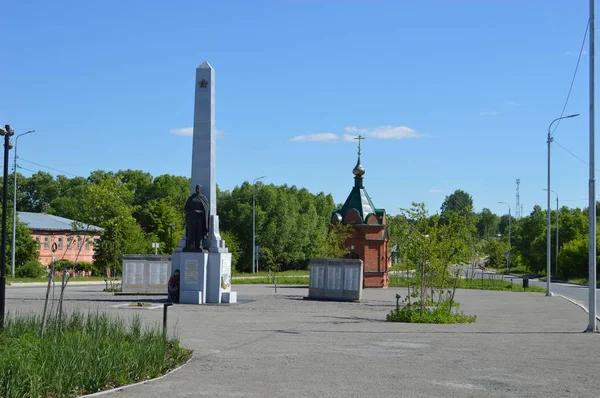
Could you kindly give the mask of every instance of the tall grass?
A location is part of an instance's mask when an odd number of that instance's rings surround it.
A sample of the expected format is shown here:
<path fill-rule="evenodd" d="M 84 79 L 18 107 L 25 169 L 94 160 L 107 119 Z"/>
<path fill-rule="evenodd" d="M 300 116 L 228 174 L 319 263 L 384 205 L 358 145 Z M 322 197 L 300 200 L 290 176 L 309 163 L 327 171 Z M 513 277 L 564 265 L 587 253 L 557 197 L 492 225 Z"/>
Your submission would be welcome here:
<path fill-rule="evenodd" d="M 0 396 L 5 398 L 16 397 L 65 397 L 82 395 L 159 376 L 190 357 L 191 351 L 181 348 L 177 339 L 165 339 L 160 327 L 143 328 L 138 316 L 129 322 L 101 313 L 84 314 L 75 312 L 63 317 L 60 328 L 56 318 L 49 319 L 43 339 L 38 336 L 42 317 L 35 314 L 9 314 L 5 322 L 5 330 L 0 336 Z"/>

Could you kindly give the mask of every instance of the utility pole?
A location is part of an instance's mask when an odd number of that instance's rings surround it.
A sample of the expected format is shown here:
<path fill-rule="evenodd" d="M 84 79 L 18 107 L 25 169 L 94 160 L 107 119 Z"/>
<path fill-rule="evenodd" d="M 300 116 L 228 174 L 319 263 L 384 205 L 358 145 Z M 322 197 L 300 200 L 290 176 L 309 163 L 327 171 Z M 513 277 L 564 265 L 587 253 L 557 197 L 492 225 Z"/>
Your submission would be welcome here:
<path fill-rule="evenodd" d="M 590 0 L 589 7 L 590 38 L 589 43 L 590 58 L 589 71 L 589 108 L 590 112 L 589 121 L 589 218 L 589 274 L 588 278 L 589 282 L 589 321 L 586 332 L 594 332 L 598 331 L 596 324 L 596 203 L 595 180 L 595 0 Z"/>
<path fill-rule="evenodd" d="M 6 229 L 7 219 L 7 213 L 8 167 L 9 151 L 11 147 L 10 142 L 10 138 L 15 132 L 6 124 L 4 130 L 0 129 L 0 135 L 4 135 L 4 159 L 3 180 L 2 203 L 2 213 L 1 226 L 2 230 L 1 234 L 0 253 L 0 330 L 4 330 L 5 312 L 6 275 L 6 247 L 7 233 Z"/>

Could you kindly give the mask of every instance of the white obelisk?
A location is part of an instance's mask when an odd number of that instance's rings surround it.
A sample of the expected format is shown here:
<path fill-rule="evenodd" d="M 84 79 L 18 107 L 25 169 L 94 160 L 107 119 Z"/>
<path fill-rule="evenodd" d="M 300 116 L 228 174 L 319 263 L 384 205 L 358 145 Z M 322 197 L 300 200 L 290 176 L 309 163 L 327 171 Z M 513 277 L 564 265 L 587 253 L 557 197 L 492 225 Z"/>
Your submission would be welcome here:
<path fill-rule="evenodd" d="M 197 184 L 201 185 L 204 194 L 209 199 L 210 209 L 210 216 L 209 235 L 207 239 L 207 244 L 210 252 L 228 252 L 220 236 L 218 218 L 216 211 L 216 146 L 215 109 L 215 89 L 214 70 L 208 62 L 203 62 L 196 70 L 193 139 L 191 180 L 191 193 Z"/>
<path fill-rule="evenodd" d="M 172 258 L 172 270 L 180 270 L 180 302 L 197 304 L 210 303 L 232 303 L 236 302 L 237 297 L 235 292 L 231 292 L 231 255 L 219 233 L 219 224 L 216 209 L 216 162 L 215 93 L 214 69 L 208 62 L 204 62 L 196 69 L 194 115 L 192 154 L 191 183 L 190 193 L 194 193 L 196 185 L 202 186 L 202 193 L 209 199 L 209 233 L 203 245 L 209 252 L 184 252 L 185 238 L 181 240 L 177 249 Z"/>

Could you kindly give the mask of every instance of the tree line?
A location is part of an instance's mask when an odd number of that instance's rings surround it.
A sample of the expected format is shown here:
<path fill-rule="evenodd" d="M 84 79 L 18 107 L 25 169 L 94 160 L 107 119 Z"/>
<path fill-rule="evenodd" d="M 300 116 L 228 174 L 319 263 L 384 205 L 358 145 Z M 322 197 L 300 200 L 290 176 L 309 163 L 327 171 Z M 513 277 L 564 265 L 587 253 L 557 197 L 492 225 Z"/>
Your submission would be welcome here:
<path fill-rule="evenodd" d="M 94 264 L 90 265 L 97 274 L 107 268 L 120 270 L 123 254 L 153 254 L 152 242 L 159 242 L 159 254 L 171 254 L 184 234 L 185 224 L 184 205 L 190 193 L 190 178 L 166 174 L 154 177 L 149 173 L 138 170 L 123 170 L 112 172 L 96 170 L 86 178 L 80 177 L 55 176 L 41 170 L 29 177 L 17 174 L 17 210 L 52 214 L 103 228 L 104 232 L 95 249 Z M 232 265 L 239 271 L 251 271 L 252 253 L 252 201 L 255 194 L 256 245 L 260 247 L 258 258 L 260 269 L 306 269 L 311 257 L 341 256 L 346 252 L 340 245 L 349 231 L 341 228 L 329 232 L 330 213 L 341 205 L 336 205 L 331 195 L 322 192 L 315 194 L 296 186 L 250 183 L 246 181 L 231 190 L 222 191 L 217 186 L 217 205 L 221 234 L 232 254 Z M 388 217 L 390 228 L 391 247 L 412 251 L 408 226 L 415 223 L 446 226 L 438 239 L 445 239 L 442 257 L 455 262 L 467 261 L 478 256 L 487 256 L 489 266 L 500 267 L 507 264 L 509 216 L 495 214 L 486 208 L 474 213 L 472 196 L 460 189 L 445 197 L 438 213 L 430 215 L 424 207 L 409 209 Z M 511 265 L 543 274 L 546 266 L 546 212 L 539 206 L 535 206 L 530 214 L 519 219 L 511 218 Z M 563 207 L 559 211 L 559 277 L 587 277 L 588 217 L 587 209 Z M 26 225 L 17 222 L 16 267 L 21 267 L 38 256 L 36 243 L 31 238 Z M 552 251 L 556 243 L 556 211 L 552 210 Z M 10 264 L 11 248 L 8 244 L 6 265 Z M 13 178 L 8 180 L 9 192 L 13 190 Z M 554 273 L 555 255 L 553 251 L 552 268 Z M 7 222 L 9 235 L 12 222 Z"/>
<path fill-rule="evenodd" d="M 428 215 L 430 224 L 443 223 L 445 219 L 454 218 L 458 215 L 463 220 L 459 223 L 465 232 L 452 243 L 462 255 L 454 259 L 454 261 L 466 261 L 470 258 L 487 256 L 487 265 L 496 268 L 507 267 L 507 254 L 510 250 L 510 267 L 517 267 L 533 273 L 544 274 L 546 270 L 547 214 L 539 205 L 535 206 L 530 214 L 517 219 L 507 214 L 497 215 L 487 208 L 483 208 L 480 212 L 473 212 L 473 199 L 469 194 L 461 190 L 458 190 L 447 196 L 441 206 L 439 214 Z M 558 244 L 559 248 L 558 263 L 558 271 L 556 275 L 556 210 L 551 210 L 551 272 L 553 276 L 566 279 L 573 278 L 584 278 L 588 276 L 588 250 L 589 246 L 588 229 L 588 208 L 571 208 L 564 206 L 558 210 L 559 225 Z M 406 244 L 404 237 L 398 233 L 400 228 L 393 225 L 403 223 L 405 215 L 401 214 L 390 218 L 390 225 L 392 244 L 397 244 L 399 248 Z M 600 204 L 597 204 L 597 213 L 599 208 Z"/>
<path fill-rule="evenodd" d="M 29 178 L 17 173 L 17 210 L 22 211 L 52 214 L 103 228 L 103 233 L 95 248 L 94 264 L 90 265 L 97 274 L 108 268 L 120 271 L 123 254 L 154 254 L 152 243 L 159 242 L 159 254 L 171 254 L 184 234 L 185 226 L 184 205 L 190 194 L 190 178 L 165 174 L 155 177 L 148 173 L 137 170 L 125 170 L 109 172 L 99 170 L 91 173 L 88 178 L 59 176 L 55 177 L 41 170 Z M 312 194 L 307 189 L 284 185 L 280 186 L 244 183 L 230 191 L 221 191 L 217 186 L 217 202 L 221 234 L 232 254 L 232 264 L 238 271 L 249 271 L 251 267 L 252 245 L 252 198 L 255 193 L 256 244 L 260 247 L 259 262 L 260 268 L 295 269 L 306 268 L 311 257 L 326 255 L 334 244 L 327 232 L 330 216 L 335 206 L 332 196 L 324 193 Z M 37 247 L 29 236 L 26 225 L 17 223 L 21 231 L 16 250 L 24 249 L 26 253 L 16 259 L 17 269 L 28 261 L 37 257 Z M 13 190 L 12 179 L 9 179 L 9 192 Z"/>

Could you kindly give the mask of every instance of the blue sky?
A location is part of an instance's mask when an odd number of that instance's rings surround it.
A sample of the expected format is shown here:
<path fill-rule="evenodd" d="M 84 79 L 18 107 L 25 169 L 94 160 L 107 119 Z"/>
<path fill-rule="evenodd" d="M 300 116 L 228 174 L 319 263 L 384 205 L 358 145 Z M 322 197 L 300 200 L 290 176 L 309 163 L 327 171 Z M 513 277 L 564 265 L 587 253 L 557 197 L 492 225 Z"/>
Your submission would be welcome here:
<path fill-rule="evenodd" d="M 356 161 L 356 142 L 345 141 L 344 136 L 364 134 L 362 162 L 366 170 L 365 185 L 376 206 L 394 214 L 412 202 L 424 202 L 433 213 L 438 210 L 445 196 L 460 188 L 472 194 L 477 212 L 486 207 L 499 214 L 507 212 L 503 200 L 515 210 L 515 179 L 521 179 L 521 202 L 527 215 L 535 204 L 545 205 L 546 169 L 546 136 L 549 123 L 561 114 L 588 19 L 588 2 L 564 0 L 456 0 L 382 1 L 372 0 L 186 1 L 114 0 L 93 1 L 49 1 L 7 0 L 2 6 L 0 82 L 0 124 L 9 123 L 18 133 L 33 129 L 37 132 L 18 140 L 21 173 L 40 170 L 61 174 L 34 163 L 86 177 L 94 170 L 140 169 L 154 174 L 190 175 L 192 137 L 173 133 L 192 126 L 195 68 L 206 60 L 216 69 L 216 124 L 218 129 L 217 182 L 224 190 L 266 174 L 265 183 L 286 184 L 334 194 L 335 201 L 343 203 L 353 184 L 351 171 Z M 565 114 L 581 113 L 580 117 L 563 121 L 556 131 L 556 141 L 575 156 L 553 143 L 552 153 L 552 186 L 566 206 L 586 207 L 588 172 L 588 56 L 584 55 Z"/>

